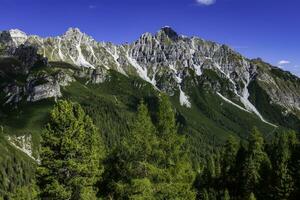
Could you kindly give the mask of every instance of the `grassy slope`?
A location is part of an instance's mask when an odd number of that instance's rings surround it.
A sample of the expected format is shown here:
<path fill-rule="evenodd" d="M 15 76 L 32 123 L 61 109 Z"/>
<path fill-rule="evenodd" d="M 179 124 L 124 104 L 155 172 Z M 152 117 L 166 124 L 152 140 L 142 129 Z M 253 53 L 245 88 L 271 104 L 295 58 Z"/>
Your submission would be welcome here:
<path fill-rule="evenodd" d="M 110 75 L 107 81 L 101 84 L 87 84 L 87 79 L 79 79 L 63 89 L 63 97 L 80 103 L 86 111 L 94 120 L 105 140 L 108 147 L 112 147 L 118 144 L 123 134 L 128 134 L 130 123 L 134 118 L 137 105 L 140 99 L 144 98 L 153 112 L 157 106 L 156 97 L 158 93 L 151 85 L 138 78 L 124 76 L 114 71 L 110 71 Z M 212 147 L 221 143 L 226 139 L 228 135 L 233 135 L 244 139 L 255 125 L 264 133 L 271 134 L 274 129 L 263 122 L 254 115 L 241 110 L 224 101 L 216 95 L 199 87 L 190 87 L 188 94 L 190 95 L 192 103 L 192 109 L 180 106 L 178 94 L 170 98 L 177 111 L 177 117 L 180 124 L 180 132 L 188 135 L 188 144 L 191 148 L 193 160 L 197 163 L 204 155 L 213 150 Z M 4 106 L 0 107 L 0 115 L 1 125 L 3 125 L 5 134 L 21 135 L 28 134 L 32 134 L 35 148 L 38 146 L 39 136 L 47 118 L 48 113 L 55 102 L 51 99 L 34 103 L 21 102 L 17 107 Z M 0 143 L 5 149 L 9 146 L 3 137 L 0 139 Z M 24 159 L 28 158 L 21 153 L 17 151 L 17 155 Z M 0 154 L 0 167 L 5 165 Z M 31 168 L 26 167 L 27 170 L 32 174 Z M 15 154 L 6 154 L 11 158 Z M 15 166 L 11 162 L 10 167 Z M 5 103 L 2 98 L 1 104 Z"/>

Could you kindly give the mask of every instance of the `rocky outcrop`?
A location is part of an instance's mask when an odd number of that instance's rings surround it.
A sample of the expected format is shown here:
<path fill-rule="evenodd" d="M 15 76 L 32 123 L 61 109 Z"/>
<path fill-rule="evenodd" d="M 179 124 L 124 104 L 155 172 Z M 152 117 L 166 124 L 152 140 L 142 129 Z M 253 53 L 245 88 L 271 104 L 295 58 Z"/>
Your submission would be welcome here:
<path fill-rule="evenodd" d="M 60 89 L 59 83 L 56 81 L 50 82 L 50 81 L 45 83 L 32 86 L 33 85 L 29 85 L 28 92 L 28 96 L 27 101 L 34 102 L 44 99 L 53 98 L 56 100 L 58 98 L 62 96 Z"/>
<path fill-rule="evenodd" d="M 92 83 L 96 84 L 105 82 L 106 79 L 108 74 L 107 71 L 107 70 L 100 68 L 96 68 L 98 69 L 94 69 L 91 76 Z"/>
<path fill-rule="evenodd" d="M 54 79 L 58 82 L 59 85 L 64 87 L 69 85 L 76 80 L 70 75 L 69 74 L 62 71 L 61 71 L 59 72 L 58 73 L 54 75 Z"/>
<path fill-rule="evenodd" d="M 300 79 L 288 72 L 286 72 L 278 68 L 273 67 L 266 63 L 261 60 L 253 60 L 252 63 L 260 71 L 256 75 L 256 79 L 261 87 L 262 87 L 271 99 L 270 103 L 279 105 L 283 107 L 289 111 L 296 109 L 300 112 Z M 277 75 L 280 74 L 280 77 Z"/>
<path fill-rule="evenodd" d="M 17 85 L 16 83 L 12 83 L 5 86 L 4 91 L 6 95 L 6 100 L 5 104 L 14 104 L 19 102 L 24 99 L 26 99 L 26 101 L 33 102 L 39 101 L 44 99 L 53 98 L 56 100 L 62 96 L 61 90 L 61 86 L 65 87 L 75 80 L 69 75 L 63 72 L 60 72 L 54 75 L 31 75 L 26 79 L 26 84 L 22 85 Z"/>
<path fill-rule="evenodd" d="M 22 72 L 28 74 L 29 70 L 33 67 L 35 67 L 48 66 L 48 62 L 47 58 L 45 58 L 38 54 L 38 48 L 33 46 L 27 46 L 22 44 L 16 48 L 12 53 L 13 56 L 17 57 L 18 60 L 21 61 L 23 70 L 25 72 Z"/>

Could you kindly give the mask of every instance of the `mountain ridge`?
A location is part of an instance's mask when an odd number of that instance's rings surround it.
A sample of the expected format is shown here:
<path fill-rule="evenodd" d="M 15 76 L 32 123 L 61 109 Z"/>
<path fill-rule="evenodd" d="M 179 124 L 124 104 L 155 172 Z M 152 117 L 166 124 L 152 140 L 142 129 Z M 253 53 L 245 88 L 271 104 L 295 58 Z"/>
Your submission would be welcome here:
<path fill-rule="evenodd" d="M 171 96 L 179 91 L 179 100 L 181 105 L 189 108 L 193 107 L 185 85 L 185 79 L 190 76 L 197 76 L 201 77 L 206 69 L 215 71 L 221 79 L 227 79 L 229 82 L 227 87 L 229 92 L 221 90 L 219 82 L 211 86 L 216 93 L 229 102 L 233 103 L 240 102 L 238 105 L 242 108 L 255 114 L 264 122 L 274 126 L 274 124 L 266 120 L 250 99 L 249 86 L 254 80 L 259 82 L 270 98 L 270 102 L 282 106 L 288 113 L 299 114 L 300 106 L 300 94 L 293 88 L 283 92 L 270 73 L 274 67 L 259 60 L 251 60 L 246 58 L 226 45 L 204 40 L 195 36 L 191 37 L 181 36 L 169 26 L 162 27 L 156 34 L 146 33 L 142 34 L 135 42 L 118 45 L 108 42 L 98 42 L 85 33 L 83 33 L 77 28 L 70 28 L 61 36 L 41 38 L 35 35 L 29 35 L 17 29 L 0 32 L 0 43 L 2 43 L 2 52 L 8 55 L 16 55 L 17 49 L 29 46 L 36 48 L 37 53 L 48 59 L 51 62 L 64 62 L 75 66 L 81 68 L 100 69 L 101 72 L 111 69 L 115 70 L 125 75 L 135 75 L 150 83 L 156 88 L 167 93 Z M 59 90 L 55 96 L 61 96 Z M 228 96 L 228 92 L 233 94 L 234 95 Z M 188 70 L 193 70 L 192 75 Z M 260 63 L 263 67 L 259 68 Z M 271 84 L 272 90 L 269 89 Z M 298 84 L 295 89 L 299 88 Z"/>

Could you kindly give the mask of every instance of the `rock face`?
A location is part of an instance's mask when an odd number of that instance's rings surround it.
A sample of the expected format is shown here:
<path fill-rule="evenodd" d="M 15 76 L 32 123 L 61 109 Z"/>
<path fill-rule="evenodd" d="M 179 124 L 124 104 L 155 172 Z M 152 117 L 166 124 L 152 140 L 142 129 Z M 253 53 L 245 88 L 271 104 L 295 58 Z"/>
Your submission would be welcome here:
<path fill-rule="evenodd" d="M 48 61 L 47 58 L 45 58 L 38 54 L 38 48 L 33 46 L 28 46 L 22 44 L 13 50 L 12 55 L 18 58 L 19 61 L 21 61 L 23 70 L 23 73 L 28 74 L 29 70 L 36 65 L 46 66 L 48 65 Z"/>
<path fill-rule="evenodd" d="M 0 32 L 0 42 L 7 44 L 10 46 L 12 46 L 16 47 L 22 44 L 24 44 L 27 39 L 27 34 L 17 29 L 12 29 L 12 30 Z"/>
<path fill-rule="evenodd" d="M 71 82 L 74 80 L 69 77 L 66 77 L 66 75 L 64 75 L 63 79 L 61 74 L 59 74 L 53 77 L 52 76 L 46 77 L 29 77 L 26 83 L 28 84 L 26 84 L 21 86 L 16 84 L 10 84 L 5 87 L 4 90 L 7 99 L 5 103 L 8 104 L 12 104 L 20 102 L 23 98 L 23 97 L 27 97 L 26 100 L 30 102 L 35 102 L 44 99 L 52 98 L 56 99 L 62 96 L 60 88 L 60 86 L 66 86 Z"/>
<path fill-rule="evenodd" d="M 106 78 L 106 73 L 108 69 L 113 69 L 125 75 L 133 75 L 138 76 L 150 83 L 156 88 L 166 92 L 170 95 L 179 94 L 179 100 L 182 106 L 192 107 L 192 104 L 187 87 L 187 81 L 194 78 L 200 79 L 204 86 L 212 88 L 216 93 L 225 94 L 224 88 L 234 95 L 234 99 L 240 101 L 244 108 L 256 114 L 263 120 L 263 118 L 259 112 L 249 100 L 250 94 L 247 87 L 254 81 L 258 81 L 262 87 L 270 97 L 271 102 L 287 108 L 289 112 L 299 112 L 300 108 L 299 79 L 295 76 L 293 83 L 284 80 L 279 76 L 270 72 L 275 68 L 271 66 L 265 67 L 261 67 L 260 62 L 250 60 L 244 57 L 227 46 L 208 41 L 195 37 L 188 37 L 182 36 L 177 33 L 170 27 L 164 27 L 155 34 L 145 33 L 138 40 L 130 44 L 118 45 L 104 42 L 100 43 L 96 41 L 91 37 L 76 28 L 70 28 L 64 35 L 56 37 L 44 38 L 36 36 L 28 36 L 19 30 L 3 31 L 0 35 L 0 44 L 4 45 L 8 55 L 12 52 L 16 54 L 25 50 L 28 54 L 21 53 L 26 61 L 30 63 L 26 58 L 31 56 L 36 51 L 52 62 L 65 62 L 75 66 L 81 69 L 92 69 L 90 74 L 92 83 L 102 83 Z M 30 89 L 36 95 L 29 95 L 29 99 L 33 101 L 43 98 L 50 97 L 58 97 L 61 95 L 58 88 L 60 84 L 51 82 L 41 85 L 35 86 Z M 214 71 L 220 79 L 211 79 L 203 73 L 208 70 Z M 223 86 L 219 80 L 227 80 L 227 85 Z M 199 81 L 193 81 L 196 88 Z M 47 92 L 40 92 L 43 90 L 47 90 Z"/>
<path fill-rule="evenodd" d="M 27 99 L 27 101 L 33 102 L 38 101 L 43 99 L 52 98 L 52 97 L 56 99 L 62 96 L 61 94 L 60 87 L 57 81 L 49 81 L 49 82 L 33 86 L 29 85 L 28 91 L 29 95 Z"/>
<path fill-rule="evenodd" d="M 279 105 L 290 111 L 294 109 L 300 111 L 300 79 L 294 76 L 288 72 L 285 72 L 278 68 L 275 68 L 266 63 L 261 60 L 254 60 L 253 63 L 259 70 L 257 74 L 256 80 L 259 81 L 260 86 L 262 87 L 271 98 L 271 103 Z M 276 74 L 281 74 L 279 78 Z"/>
<path fill-rule="evenodd" d="M 99 68 L 95 69 L 94 69 L 91 76 L 92 82 L 92 83 L 96 84 L 105 82 L 107 75 L 107 70 Z"/>

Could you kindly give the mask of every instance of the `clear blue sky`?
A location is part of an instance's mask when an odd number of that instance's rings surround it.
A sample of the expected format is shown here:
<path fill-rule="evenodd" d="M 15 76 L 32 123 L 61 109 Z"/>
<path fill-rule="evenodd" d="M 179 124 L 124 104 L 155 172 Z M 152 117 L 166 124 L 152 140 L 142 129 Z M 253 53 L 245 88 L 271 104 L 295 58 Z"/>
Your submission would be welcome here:
<path fill-rule="evenodd" d="M 276 66 L 281 61 L 285 61 L 282 67 L 300 76 L 300 0 L 294 0 L 0 0 L 0 30 L 18 28 L 30 34 L 35 34 L 43 36 L 54 36 L 62 34 L 69 27 L 77 27 L 100 41 L 111 41 L 117 43 L 132 42 L 145 32 L 155 32 L 164 25 L 172 26 L 178 33 L 190 36 L 194 35 L 221 43 L 228 44 L 249 58 L 260 57 Z"/>

